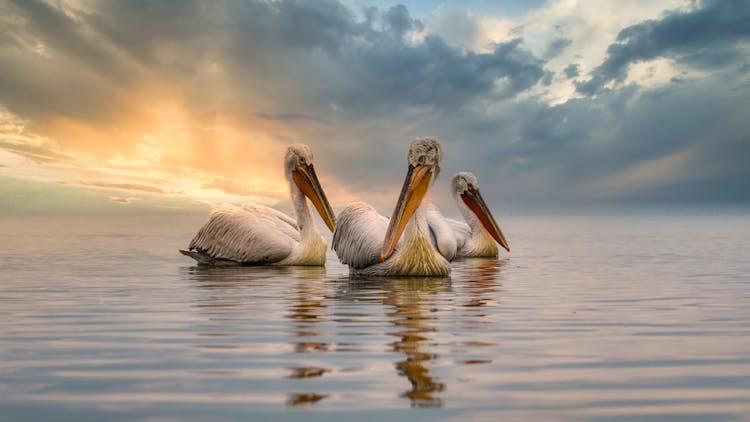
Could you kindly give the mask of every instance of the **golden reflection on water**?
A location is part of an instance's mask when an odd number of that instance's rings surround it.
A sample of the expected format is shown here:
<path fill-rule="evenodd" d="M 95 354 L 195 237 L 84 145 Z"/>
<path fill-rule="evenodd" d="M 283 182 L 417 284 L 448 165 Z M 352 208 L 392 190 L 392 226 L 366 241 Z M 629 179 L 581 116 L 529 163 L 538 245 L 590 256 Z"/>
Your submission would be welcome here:
<path fill-rule="evenodd" d="M 439 407 L 443 405 L 437 394 L 445 389 L 445 385 L 431 373 L 430 364 L 439 358 L 438 354 L 431 352 L 430 347 L 431 342 L 430 333 L 437 332 L 437 327 L 430 322 L 435 319 L 434 299 L 437 293 L 450 291 L 450 280 L 445 278 L 427 279 L 389 279 L 385 284 L 383 304 L 393 307 L 387 315 L 393 318 L 392 324 L 399 330 L 390 334 L 398 337 L 398 340 L 391 343 L 392 351 L 405 354 L 405 359 L 396 362 L 395 366 L 399 374 L 406 377 L 411 385 L 411 389 L 403 392 L 402 396 L 409 398 L 413 407 Z"/>
<path fill-rule="evenodd" d="M 325 398 L 329 396 L 325 394 L 309 393 L 293 393 L 289 395 L 285 405 L 294 407 L 298 406 L 309 405 L 316 403 Z"/>
<path fill-rule="evenodd" d="M 403 357 L 394 362 L 396 373 L 409 381 L 410 388 L 398 394 L 408 399 L 412 407 L 441 407 L 443 403 L 438 394 L 446 390 L 446 384 L 432 373 L 432 365 L 441 357 L 432 350 L 435 343 L 433 336 L 439 329 L 439 302 L 453 295 L 450 278 L 433 278 L 413 277 L 411 278 L 381 278 L 369 280 L 344 278 L 340 282 L 338 299 L 343 301 L 376 302 L 386 305 L 385 313 L 395 330 L 386 333 L 398 339 L 387 344 L 387 350 L 400 354 Z"/>
<path fill-rule="evenodd" d="M 322 322 L 330 322 L 332 309 L 338 302 L 350 305 L 359 302 L 379 303 L 384 306 L 383 313 L 395 330 L 385 333 L 397 339 L 386 344 L 386 350 L 402 355 L 393 363 L 397 375 L 408 379 L 409 388 L 398 392 L 400 396 L 408 399 L 412 407 L 439 407 L 443 405 L 440 395 L 447 387 L 446 383 L 433 373 L 433 367 L 440 357 L 434 350 L 437 345 L 435 338 L 440 326 L 441 304 L 456 298 L 459 308 L 469 310 L 462 315 L 465 324 L 480 325 L 485 314 L 476 311 L 496 299 L 501 286 L 501 268 L 507 262 L 494 259 L 468 259 L 455 263 L 453 279 L 461 280 L 459 291 L 455 291 L 450 278 L 392 278 L 366 279 L 345 277 L 333 280 L 327 278 L 325 269 L 317 267 L 255 268 L 214 268 L 194 267 L 190 269 L 191 278 L 200 289 L 210 291 L 194 304 L 198 308 L 210 309 L 214 313 L 239 312 L 258 290 L 255 286 L 256 282 L 288 283 L 288 293 L 284 302 L 283 317 L 288 320 L 289 333 L 295 340 L 291 344 L 294 353 L 303 354 L 331 352 L 336 348 L 336 343 L 320 340 L 335 335 L 320 328 Z M 287 379 L 300 380 L 323 377 L 334 370 L 325 367 L 300 365 L 285 368 Z M 287 392 L 286 406 L 312 405 L 331 396 L 318 392 Z M 210 333 L 211 324 L 199 336 L 220 338 L 229 334 L 218 332 Z M 479 359 L 466 359 L 457 364 L 484 364 L 492 361 Z M 463 345 L 470 347 L 491 345 L 471 340 Z M 215 343 L 204 347 L 219 348 L 235 346 Z M 211 321 L 219 321 L 215 314 Z"/>

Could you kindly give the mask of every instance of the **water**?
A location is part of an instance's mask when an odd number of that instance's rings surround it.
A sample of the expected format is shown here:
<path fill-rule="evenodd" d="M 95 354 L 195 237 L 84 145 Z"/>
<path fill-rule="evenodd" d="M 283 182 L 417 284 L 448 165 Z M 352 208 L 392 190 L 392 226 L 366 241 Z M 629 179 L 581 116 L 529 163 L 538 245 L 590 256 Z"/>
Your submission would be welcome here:
<path fill-rule="evenodd" d="M 178 253 L 206 217 L 2 218 L 0 229 L 0 420 L 233 420 L 302 419 L 316 421 L 337 419 L 558 420 L 750 420 L 750 214 L 716 212 L 582 217 L 505 217 L 500 221 L 514 251 L 507 259 L 455 261 L 451 279 L 348 280 L 346 270 L 331 254 L 327 268 L 198 268 Z"/>

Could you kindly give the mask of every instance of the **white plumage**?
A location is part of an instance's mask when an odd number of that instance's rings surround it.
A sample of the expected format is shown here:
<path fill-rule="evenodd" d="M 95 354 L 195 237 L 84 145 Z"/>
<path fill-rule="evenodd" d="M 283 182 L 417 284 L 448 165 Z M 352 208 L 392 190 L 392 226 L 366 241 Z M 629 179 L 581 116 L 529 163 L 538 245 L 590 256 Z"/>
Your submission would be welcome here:
<path fill-rule="evenodd" d="M 350 274 L 372 276 L 447 276 L 450 272 L 449 264 L 432 243 L 430 228 L 427 221 L 427 204 L 423 204 L 423 199 L 432 183 L 439 173 L 442 155 L 441 147 L 438 141 L 431 139 L 418 139 L 412 143 L 409 152 L 409 170 L 391 220 L 379 214 L 371 205 L 360 202 L 349 205 L 338 215 L 338 222 L 334 231 L 332 246 L 340 260 L 350 268 Z"/>
<path fill-rule="evenodd" d="M 479 182 L 474 174 L 467 172 L 459 172 L 451 178 L 451 192 L 457 207 L 464 218 L 465 222 L 443 217 L 436 207 L 430 222 L 430 228 L 449 226 L 456 246 L 455 257 L 494 257 L 498 255 L 498 243 L 509 252 L 510 248 L 503 234 L 479 192 Z M 447 259 L 452 260 L 444 253 Z"/>
<path fill-rule="evenodd" d="M 252 265 L 325 265 L 326 243 L 314 223 L 306 198 L 310 199 L 330 229 L 334 227 L 334 214 L 317 179 L 312 162 L 312 153 L 306 145 L 295 144 L 288 147 L 285 159 L 285 174 L 290 185 L 290 194 L 294 207 L 296 220 L 277 210 L 262 205 L 248 204 L 241 207 L 226 205 L 215 208 L 211 213 L 208 221 L 198 232 L 189 244 L 189 250 L 181 250 L 182 253 L 195 259 L 201 264 L 212 265 L 235 265 L 239 264 Z"/>
<path fill-rule="evenodd" d="M 448 261 L 452 261 L 455 257 L 458 247 L 456 234 L 452 223 L 461 223 L 454 220 L 449 219 L 443 216 L 438 207 L 431 203 L 425 205 L 426 217 L 431 237 L 433 244 L 437 249 Z"/>
<path fill-rule="evenodd" d="M 354 269 L 362 269 L 379 263 L 383 240 L 389 223 L 389 219 L 379 214 L 373 206 L 363 202 L 354 202 L 341 211 L 337 217 L 337 226 L 333 234 L 332 247 L 336 252 L 340 261 Z"/>

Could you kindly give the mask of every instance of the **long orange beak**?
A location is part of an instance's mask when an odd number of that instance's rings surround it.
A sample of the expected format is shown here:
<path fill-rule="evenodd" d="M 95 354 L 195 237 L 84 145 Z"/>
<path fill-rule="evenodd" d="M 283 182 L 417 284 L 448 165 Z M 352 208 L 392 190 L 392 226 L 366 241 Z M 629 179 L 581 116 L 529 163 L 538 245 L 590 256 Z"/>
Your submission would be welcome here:
<path fill-rule="evenodd" d="M 299 164 L 292 172 L 292 177 L 295 183 L 305 196 L 311 201 L 329 230 L 333 231 L 335 226 L 335 215 L 330 205 L 320 184 L 312 164 Z"/>
<path fill-rule="evenodd" d="M 506 251 L 510 252 L 510 248 L 509 245 L 482 197 L 478 190 L 470 186 L 466 191 L 460 195 L 462 200 L 479 219 L 483 226 L 489 233 Z"/>
<path fill-rule="evenodd" d="M 381 261 L 385 261 L 393 252 L 409 220 L 419 206 L 430 185 L 433 174 L 434 166 L 429 166 L 419 165 L 415 167 L 410 165 L 397 203 L 390 221 L 381 250 Z"/>

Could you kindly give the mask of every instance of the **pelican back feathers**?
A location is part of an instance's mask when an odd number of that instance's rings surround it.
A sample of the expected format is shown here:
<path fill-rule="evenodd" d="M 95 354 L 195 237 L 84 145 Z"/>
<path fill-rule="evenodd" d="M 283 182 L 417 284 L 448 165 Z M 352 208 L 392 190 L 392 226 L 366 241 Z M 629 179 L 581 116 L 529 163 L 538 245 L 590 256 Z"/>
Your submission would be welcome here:
<path fill-rule="evenodd" d="M 355 269 L 359 269 L 380 263 L 380 255 L 384 234 L 387 229 L 389 220 L 381 215 L 370 205 L 363 202 L 354 202 L 341 211 L 337 217 L 337 223 L 333 235 L 332 246 L 341 262 Z"/>
<path fill-rule="evenodd" d="M 272 264 L 283 260 L 291 254 L 295 240 L 299 241 L 300 235 L 293 220 L 279 212 L 270 208 L 258 205 L 239 207 L 224 205 L 213 209 L 208 221 L 198 232 L 189 244 L 189 248 L 218 260 L 228 260 L 246 264 Z"/>

